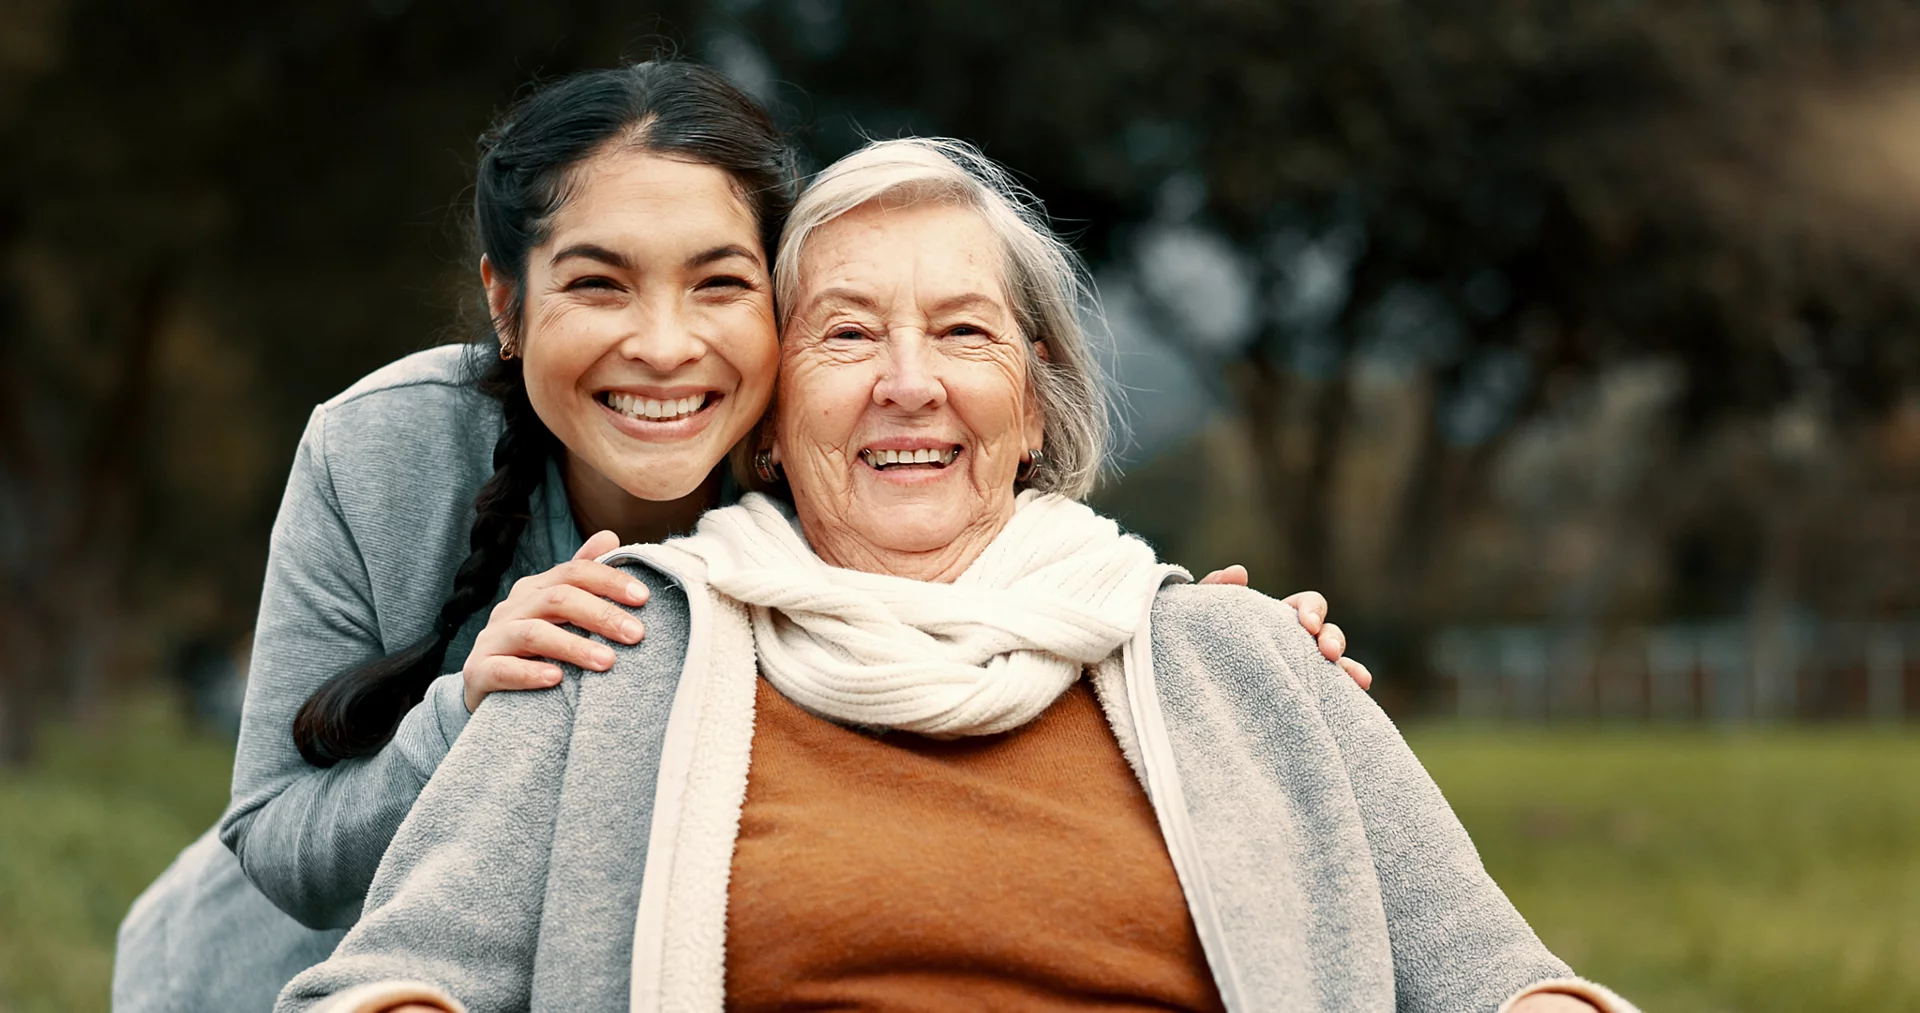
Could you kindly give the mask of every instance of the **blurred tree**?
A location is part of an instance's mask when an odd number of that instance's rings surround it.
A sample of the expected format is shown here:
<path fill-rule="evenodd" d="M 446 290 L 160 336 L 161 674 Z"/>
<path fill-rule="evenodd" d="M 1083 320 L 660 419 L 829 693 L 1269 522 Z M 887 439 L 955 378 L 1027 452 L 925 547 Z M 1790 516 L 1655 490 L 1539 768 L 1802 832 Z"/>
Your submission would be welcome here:
<path fill-rule="evenodd" d="M 1434 567 L 1460 562 L 1445 546 L 1494 490 L 1491 471 L 1523 424 L 1612 370 L 1662 363 L 1647 452 L 1605 484 L 1607 524 L 1667 526 L 1647 478 L 1725 442 L 1727 430 L 1801 428 L 1824 448 L 1775 441 L 1737 497 L 1762 509 L 1760 556 L 1739 577 L 1775 612 L 1794 599 L 1792 548 L 1805 539 L 1810 497 L 1835 470 L 1806 464 L 1880 423 L 1920 379 L 1920 305 L 1911 282 L 1920 266 L 1920 152 L 1909 141 L 1920 94 L 1910 55 L 1920 35 L 1920 14 L 1910 3 L 1757 0 L 1711 5 L 1500 3 L 1123 3 L 1035 5 L 817 3 L 749 5 L 743 22 L 794 86 L 787 100 L 810 114 L 823 159 L 853 142 L 852 122 L 873 133 L 935 129 L 975 138 L 1026 173 L 1118 281 L 1144 290 L 1160 334 L 1179 343 L 1237 397 L 1277 566 L 1256 576 L 1271 587 L 1322 586 L 1386 646 L 1417 647 L 1427 624 L 1458 611 Z M 1379 503 L 1366 560 L 1337 553 L 1342 469 L 1377 467 L 1352 431 L 1369 413 L 1354 401 L 1368 390 L 1410 402 L 1417 429 L 1400 476 L 1359 486 Z M 1623 554 L 1606 554 L 1551 607 L 1584 622 L 1614 606 Z"/>
<path fill-rule="evenodd" d="M 743 0 L 513 4 L 414 0 L 264 5 L 208 0 L 165 10 L 84 0 L 15 0 L 0 18 L 0 348 L 0 756 L 24 756 L 35 713 L 92 699 L 117 670 L 156 667 L 178 642 L 232 640 L 249 624 L 278 484 L 308 407 L 394 355 L 461 335 L 454 322 L 474 291 L 457 230 L 475 135 L 531 79 L 645 55 L 663 39 L 709 60 L 776 104 L 820 163 L 870 136 L 909 131 L 963 135 L 1022 172 L 1096 263 L 1107 290 L 1238 406 L 1248 450 L 1172 464 L 1243 470 L 1258 512 L 1243 552 L 1265 587 L 1321 586 L 1360 627 L 1371 658 L 1407 665 L 1425 627 L 1476 606 L 1605 614 L 1645 567 L 1611 540 L 1648 529 L 1680 547 L 1675 604 L 1727 600 L 1690 577 L 1769 589 L 1776 610 L 1799 600 L 1820 562 L 1806 547 L 1827 487 L 1879 482 L 1912 460 L 1901 449 L 1846 456 L 1920 388 L 1919 301 L 1912 292 L 1920 230 L 1920 160 L 1910 143 L 1920 84 L 1910 65 L 1920 12 L 1896 0 L 1737 0 L 1713 5 L 1498 3 L 1102 2 Z M 1585 517 L 1596 553 L 1501 596 L 1462 592 L 1485 544 L 1539 556 L 1552 524 L 1488 531 L 1487 510 Z M 1858 607 L 1916 607 L 1898 559 Z M 1636 451 L 1579 469 L 1525 463 L 1609 455 L 1623 441 Z M 1734 503 L 1753 523 L 1729 542 L 1714 531 Z M 1561 492 L 1519 495 L 1526 474 Z M 1580 425 L 1606 438 L 1549 440 Z"/>
<path fill-rule="evenodd" d="M 166 10 L 100 3 L 34 0 L 0 11 L 0 223 L 0 428 L 5 587 L 0 619 L 12 648 L 0 665 L 0 758 L 25 757 L 36 714 L 47 706 L 86 706 L 118 670 L 158 668 L 176 639 L 235 640 L 249 625 L 279 481 L 308 408 L 393 356 L 460 335 L 453 310 L 473 271 L 454 235 L 474 137 L 536 74 L 615 63 L 683 9 L 667 5 L 643 16 L 615 3 L 413 7 L 403 0 L 357 5 L 204 3 Z"/>

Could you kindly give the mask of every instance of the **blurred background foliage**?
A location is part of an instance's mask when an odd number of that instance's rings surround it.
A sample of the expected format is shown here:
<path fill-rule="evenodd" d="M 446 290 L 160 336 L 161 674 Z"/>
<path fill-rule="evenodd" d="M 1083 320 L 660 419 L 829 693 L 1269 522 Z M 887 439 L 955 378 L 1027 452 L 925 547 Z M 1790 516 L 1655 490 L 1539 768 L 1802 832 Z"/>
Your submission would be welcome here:
<path fill-rule="evenodd" d="M 818 166 L 870 136 L 937 132 L 973 139 L 1024 175 L 1097 268 L 1136 437 L 1103 502 L 1175 558 L 1200 568 L 1241 560 L 1268 590 L 1316 587 L 1331 595 L 1396 710 L 1449 703 L 1429 647 L 1436 631 L 1466 623 L 1523 622 L 1588 629 L 1673 620 L 1752 619 L 1750 642 L 1802 615 L 1880 622 L 1920 612 L 1920 341 L 1920 71 L 1920 11 L 1908 2 L 1547 3 L 887 3 L 862 0 L 731 0 L 659 4 L 201 3 L 198 9 L 18 0 L 0 20 L 0 514 L 1 618 L 9 640 L 0 750 L 27 756 L 37 716 L 90 706 L 112 682 L 233 643 L 250 627 L 268 528 L 291 450 L 309 407 L 398 354 L 459 337 L 478 290 L 461 229 L 475 136 L 531 80 L 671 48 L 715 63 L 775 108 Z M 1802 691 L 1791 703 L 1844 711 L 1847 701 Z"/>
<path fill-rule="evenodd" d="M 1195 570 L 1242 561 L 1266 591 L 1325 590 L 1393 713 L 1735 721 L 1908 715 L 1920 692 L 1920 63 L 1920 6 L 1904 0 L 1592 0 L 1263 0 L 1069 2 L 818 0 L 202 2 L 172 6 L 13 0 L 0 9 L 0 639 L 0 758 L 17 766 L 44 752 L 40 732 L 117 737 L 116 702 L 170 675 L 204 722 L 232 722 L 232 657 L 243 657 L 279 489 L 309 408 L 399 354 L 467 336 L 479 288 L 461 230 L 476 136 L 530 81 L 671 49 L 713 63 L 771 105 L 817 167 L 870 137 L 939 132 L 971 139 L 1022 174 L 1095 267 L 1134 436 L 1100 504 Z M 1916 966 L 1913 924 L 1887 921 L 1876 945 Z M 1860 891 L 1914 899 L 1911 872 Z"/>

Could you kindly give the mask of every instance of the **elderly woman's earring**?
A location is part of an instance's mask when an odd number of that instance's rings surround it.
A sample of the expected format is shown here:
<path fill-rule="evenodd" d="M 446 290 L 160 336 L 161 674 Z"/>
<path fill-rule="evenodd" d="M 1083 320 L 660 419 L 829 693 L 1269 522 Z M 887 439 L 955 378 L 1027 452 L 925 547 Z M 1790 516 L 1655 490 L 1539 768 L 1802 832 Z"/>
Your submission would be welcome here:
<path fill-rule="evenodd" d="M 1030 482 L 1033 476 L 1044 462 L 1044 455 L 1042 449 L 1037 447 L 1030 450 L 1027 459 L 1022 462 L 1020 467 L 1016 474 L 1016 481 L 1023 483 Z"/>
<path fill-rule="evenodd" d="M 773 461 L 770 448 L 757 451 L 753 458 L 753 464 L 756 475 L 763 483 L 769 486 L 778 484 L 783 479 L 779 465 Z"/>

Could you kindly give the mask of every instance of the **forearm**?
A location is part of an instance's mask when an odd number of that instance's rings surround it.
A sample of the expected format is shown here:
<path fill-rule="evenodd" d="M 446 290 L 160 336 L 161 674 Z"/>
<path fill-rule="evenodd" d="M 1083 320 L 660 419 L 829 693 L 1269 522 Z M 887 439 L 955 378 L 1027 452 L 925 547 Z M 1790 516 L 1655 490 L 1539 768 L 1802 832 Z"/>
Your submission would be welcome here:
<path fill-rule="evenodd" d="M 1288 660 L 1317 691 L 1322 716 L 1337 743 L 1372 855 L 1392 945 L 1398 1010 L 1405 1012 L 1496 1008 L 1551 1013 L 1557 989 L 1534 987 L 1545 982 L 1574 980 L 1566 966 L 1545 947 L 1486 872 L 1466 832 L 1432 780 L 1380 709 L 1300 637 Z"/>
<path fill-rule="evenodd" d="M 222 838 L 239 859 L 249 878 L 280 908 L 310 928 L 338 928 L 354 924 L 383 853 L 414 802 L 460 732 L 466 717 L 457 674 L 437 680 L 422 703 L 406 716 L 392 741 L 377 754 L 324 769 L 297 762 L 282 776 L 260 781 L 246 797 L 238 796 L 221 826 Z"/>
<path fill-rule="evenodd" d="M 561 689 L 490 697 L 395 834 L 368 893 L 366 913 L 328 960 L 297 976 L 282 993 L 277 1009 L 284 1013 L 384 1011 L 411 1002 L 486 1013 L 527 1008 L 560 783 L 570 739 L 571 709 Z"/>
<path fill-rule="evenodd" d="M 1400 735 L 1378 708 L 1337 674 L 1327 670 L 1318 676 L 1324 713 L 1340 745 L 1356 800 L 1360 803 L 1389 922 L 1400 1011 L 1444 1011 L 1498 1006 L 1500 1013 L 1637 1013 L 1634 1006 L 1603 987 L 1576 977 L 1544 946 L 1487 873 L 1462 825 Z"/>

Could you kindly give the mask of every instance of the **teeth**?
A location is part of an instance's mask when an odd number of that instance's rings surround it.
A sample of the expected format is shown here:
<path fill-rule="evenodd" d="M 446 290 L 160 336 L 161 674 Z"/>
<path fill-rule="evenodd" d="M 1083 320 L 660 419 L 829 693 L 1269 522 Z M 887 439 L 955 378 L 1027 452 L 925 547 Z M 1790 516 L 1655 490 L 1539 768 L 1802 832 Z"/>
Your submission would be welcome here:
<path fill-rule="evenodd" d="M 957 457 L 959 451 L 956 446 L 942 449 L 922 448 L 914 450 L 862 450 L 861 455 L 873 467 L 884 468 L 896 465 L 937 464 L 943 467 L 952 463 Z"/>
<path fill-rule="evenodd" d="M 654 420 L 678 419 L 696 412 L 704 405 L 706 398 L 705 394 L 666 400 L 645 398 L 621 392 L 607 392 L 607 404 L 617 411 L 632 417 Z"/>

